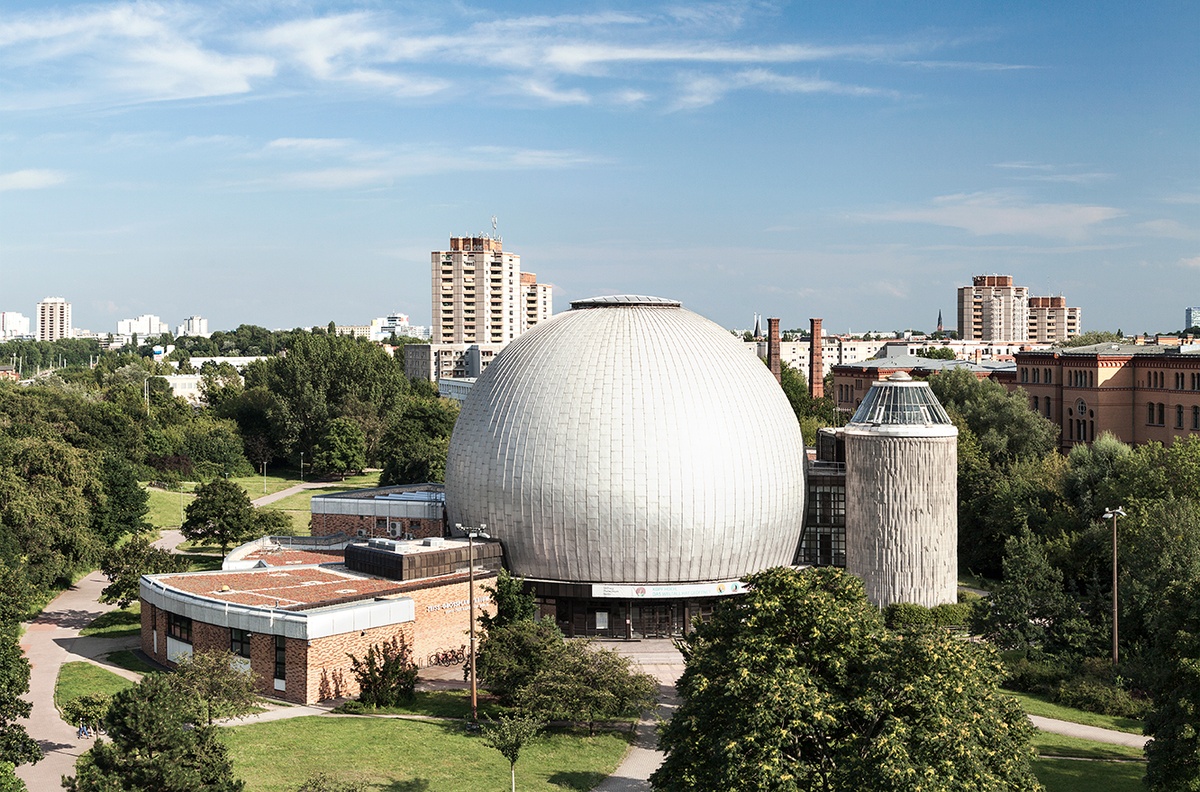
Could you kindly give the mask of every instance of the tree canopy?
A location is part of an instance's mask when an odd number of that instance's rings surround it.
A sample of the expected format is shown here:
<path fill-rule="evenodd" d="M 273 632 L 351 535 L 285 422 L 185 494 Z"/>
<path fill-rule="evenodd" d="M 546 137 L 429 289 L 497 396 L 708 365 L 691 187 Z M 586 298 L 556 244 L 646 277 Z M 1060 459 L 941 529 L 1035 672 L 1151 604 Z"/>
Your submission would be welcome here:
<path fill-rule="evenodd" d="M 877 609 L 867 601 L 860 580 L 834 568 L 801 571 L 779 568 L 749 576 L 746 595 L 720 603 L 713 616 L 685 639 L 686 668 L 677 686 L 683 702 L 659 735 L 666 759 L 650 780 L 657 790 L 912 790 L 918 778 L 922 790 L 1039 789 L 1030 769 L 1032 727 L 1014 700 L 997 692 L 1000 665 L 994 653 L 934 628 L 888 631 Z"/>

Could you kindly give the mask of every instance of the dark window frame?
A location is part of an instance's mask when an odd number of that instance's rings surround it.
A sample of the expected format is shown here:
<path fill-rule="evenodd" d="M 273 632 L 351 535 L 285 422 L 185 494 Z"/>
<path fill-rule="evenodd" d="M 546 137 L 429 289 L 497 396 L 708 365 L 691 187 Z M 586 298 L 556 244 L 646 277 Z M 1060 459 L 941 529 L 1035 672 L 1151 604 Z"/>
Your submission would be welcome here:
<path fill-rule="evenodd" d="M 192 630 L 193 626 L 191 618 L 168 612 L 167 617 L 167 632 L 168 636 L 182 642 L 190 644 L 193 642 L 192 637 Z"/>

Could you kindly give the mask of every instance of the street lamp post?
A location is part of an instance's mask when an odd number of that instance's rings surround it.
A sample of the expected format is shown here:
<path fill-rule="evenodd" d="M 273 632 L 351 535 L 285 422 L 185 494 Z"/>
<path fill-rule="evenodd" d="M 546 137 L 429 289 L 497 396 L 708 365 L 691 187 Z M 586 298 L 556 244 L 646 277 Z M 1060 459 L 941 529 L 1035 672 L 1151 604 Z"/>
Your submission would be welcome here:
<path fill-rule="evenodd" d="M 1118 516 L 1124 517 L 1126 514 L 1121 507 L 1107 509 L 1101 517 L 1112 521 L 1112 662 L 1115 667 L 1118 663 L 1119 656 L 1118 645 L 1118 599 L 1117 520 Z"/>
<path fill-rule="evenodd" d="M 456 529 L 466 532 L 468 539 L 469 601 L 469 658 L 471 705 L 471 719 L 473 727 L 478 725 L 477 710 L 476 645 L 474 580 L 473 541 L 476 537 L 490 538 L 486 531 L 486 524 L 482 523 L 477 528 L 469 527 L 465 528 L 460 524 L 456 524 Z"/>

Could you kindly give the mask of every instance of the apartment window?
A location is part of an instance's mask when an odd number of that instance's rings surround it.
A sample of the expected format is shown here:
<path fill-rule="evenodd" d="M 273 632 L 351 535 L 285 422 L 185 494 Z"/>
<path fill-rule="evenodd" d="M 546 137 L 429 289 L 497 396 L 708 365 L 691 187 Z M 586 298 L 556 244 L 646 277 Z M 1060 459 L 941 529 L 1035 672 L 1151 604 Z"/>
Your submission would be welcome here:
<path fill-rule="evenodd" d="M 192 643 L 192 619 L 172 613 L 168 613 L 168 635 L 175 639 L 189 644 Z"/>
<path fill-rule="evenodd" d="M 250 658 L 250 634 L 248 630 L 230 628 L 230 650 L 234 655 L 246 658 Z"/>
<path fill-rule="evenodd" d="M 275 642 L 274 677 L 276 679 L 282 680 L 286 679 L 286 638 L 283 636 L 274 636 Z"/>
<path fill-rule="evenodd" d="M 1177 405 L 1176 410 L 1176 423 L 1175 427 L 1178 429 L 1184 429 L 1184 409 L 1182 405 Z"/>

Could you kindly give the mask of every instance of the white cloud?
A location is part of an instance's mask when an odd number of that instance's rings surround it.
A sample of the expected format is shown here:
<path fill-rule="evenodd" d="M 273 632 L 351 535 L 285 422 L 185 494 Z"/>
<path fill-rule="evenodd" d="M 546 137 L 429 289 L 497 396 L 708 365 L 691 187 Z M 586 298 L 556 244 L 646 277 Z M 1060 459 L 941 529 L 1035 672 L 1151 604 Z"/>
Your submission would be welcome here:
<path fill-rule="evenodd" d="M 352 142 L 345 139 L 325 138 L 279 138 L 269 142 L 265 148 L 272 150 L 282 150 L 304 152 L 325 152 L 344 149 Z"/>
<path fill-rule="evenodd" d="M 1184 258 L 1179 261 L 1180 265 L 1190 268 L 1200 269 L 1200 256 L 1196 256 L 1189 258 Z"/>
<path fill-rule="evenodd" d="M 1055 238 L 1078 239 L 1085 237 L 1095 226 L 1124 215 L 1124 211 L 1113 207 L 1067 203 L 1034 203 L 1004 192 L 978 192 L 937 197 L 929 206 L 894 210 L 863 215 L 867 219 L 895 222 L 925 223 L 962 229 L 977 236 L 996 235 L 1030 235 Z"/>
<path fill-rule="evenodd" d="M 534 79 L 518 82 L 518 89 L 523 93 L 554 104 L 588 104 L 591 100 L 590 96 L 581 89 L 560 89 L 550 84 Z"/>
<path fill-rule="evenodd" d="M 715 103 L 731 92 L 752 88 L 780 94 L 806 94 L 821 93 L 860 96 L 878 95 L 883 92 L 868 87 L 844 84 L 818 78 L 800 77 L 779 74 L 765 69 L 752 69 L 724 75 L 701 75 L 689 77 L 683 80 L 679 97 L 675 102 L 674 109 L 695 109 Z"/>
<path fill-rule="evenodd" d="M 19 190 L 43 189 L 61 184 L 66 181 L 66 175 L 60 171 L 40 169 L 27 169 L 0 174 L 0 192 Z"/>

